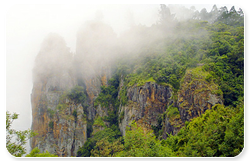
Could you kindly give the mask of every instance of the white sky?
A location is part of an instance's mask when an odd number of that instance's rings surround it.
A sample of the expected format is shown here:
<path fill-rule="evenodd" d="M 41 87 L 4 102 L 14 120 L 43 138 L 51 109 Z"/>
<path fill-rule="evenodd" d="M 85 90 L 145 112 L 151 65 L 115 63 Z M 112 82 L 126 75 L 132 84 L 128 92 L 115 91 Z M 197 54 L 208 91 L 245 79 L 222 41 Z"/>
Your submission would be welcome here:
<path fill-rule="evenodd" d="M 104 5 L 30 5 L 23 4 L 25 5 L 15 5 L 10 7 L 4 14 L 6 28 L 5 32 L 6 36 L 4 41 L 7 45 L 3 47 L 6 49 L 6 62 L 6 91 L 5 95 L 6 105 L 5 103 L 6 110 L 20 114 L 18 121 L 14 122 L 13 127 L 18 130 L 24 130 L 31 127 L 31 100 L 30 95 L 32 91 L 32 70 L 34 63 L 35 56 L 36 56 L 40 49 L 40 44 L 48 33 L 55 32 L 63 37 L 73 53 L 75 51 L 76 33 L 80 26 L 84 21 L 94 19 L 96 10 L 102 10 L 104 17 L 104 21 L 112 26 L 115 32 L 118 34 L 128 28 L 126 14 L 127 12 L 132 11 L 136 22 L 149 26 L 150 24 L 154 23 L 158 13 L 159 5 L 114 5 L 110 6 Z M 204 4 L 198 5 L 194 5 L 199 10 L 205 7 L 210 11 L 214 3 L 208 5 Z M 239 5 L 244 11 L 245 5 Z M 157 4 L 169 2 L 161 1 Z M 226 6 L 218 4 L 217 7 Z M 189 4 L 188 7 L 193 6 L 193 4 Z M 157 1 L 153 1 L 153 3 L 157 3 Z M 225 5 L 229 7 L 233 5 Z M 5 111 L 1 112 L 5 115 Z"/>

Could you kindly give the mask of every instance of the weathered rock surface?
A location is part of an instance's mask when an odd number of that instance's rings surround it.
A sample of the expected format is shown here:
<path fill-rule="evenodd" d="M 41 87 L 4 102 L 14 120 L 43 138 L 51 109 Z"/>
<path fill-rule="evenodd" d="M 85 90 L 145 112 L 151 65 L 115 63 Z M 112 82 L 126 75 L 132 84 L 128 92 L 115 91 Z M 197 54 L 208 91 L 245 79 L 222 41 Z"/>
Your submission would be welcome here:
<path fill-rule="evenodd" d="M 181 128 L 185 125 L 185 121 L 189 121 L 193 118 L 197 117 L 216 104 L 223 104 L 221 91 L 220 91 L 218 86 L 213 81 L 209 82 L 205 79 L 208 73 L 202 71 L 200 67 L 191 70 L 187 70 L 186 74 L 185 74 L 179 90 L 174 96 L 173 92 L 171 87 L 162 86 L 152 82 L 147 82 L 145 85 L 138 87 L 135 85 L 127 89 L 127 94 L 128 102 L 125 106 L 120 106 L 119 111 L 119 126 L 121 131 L 124 136 L 125 134 L 126 127 L 134 120 L 141 126 L 150 130 L 152 126 L 159 126 L 157 121 L 158 121 L 159 116 L 162 117 L 162 130 L 163 132 L 161 138 L 166 139 L 168 134 L 174 135 L 178 133 Z M 120 90 L 123 85 L 123 81 L 121 78 L 120 85 Z"/>
<path fill-rule="evenodd" d="M 90 21 L 83 24 L 80 28 L 77 34 L 77 39 L 75 60 L 76 68 L 76 74 L 77 80 L 79 85 L 85 86 L 87 97 L 86 106 L 87 104 L 88 118 L 89 120 L 93 120 L 96 115 L 96 111 L 94 107 L 94 102 L 101 90 L 100 86 L 107 85 L 108 80 L 111 78 L 111 65 L 113 61 L 114 57 L 114 44 L 117 38 L 114 32 L 110 26 L 102 22 L 98 21 Z"/>
<path fill-rule="evenodd" d="M 166 106 L 170 101 L 171 96 L 172 98 L 172 91 L 170 87 L 166 86 L 162 86 L 157 84 L 153 82 L 148 82 L 144 85 L 139 87 L 135 86 L 128 88 L 127 93 L 128 100 L 128 104 L 124 106 L 121 106 L 119 110 L 120 116 L 120 121 L 119 126 L 121 131 L 124 136 L 125 134 L 126 126 L 130 124 L 133 120 L 137 121 L 137 123 L 146 128 L 151 128 L 151 125 L 157 126 L 157 120 L 159 115 L 166 111 Z"/>
<path fill-rule="evenodd" d="M 92 121 L 98 116 L 104 116 L 103 110 L 106 110 L 101 107 L 95 109 L 94 105 L 94 101 L 100 92 L 100 88 L 102 85 L 106 85 L 111 76 L 111 64 L 114 57 L 110 54 L 114 53 L 112 47 L 116 37 L 111 27 L 100 22 L 93 21 L 86 24 L 79 30 L 77 37 L 76 55 L 70 53 L 63 38 L 56 34 L 51 34 L 44 40 L 39 53 L 36 58 L 33 73 L 33 88 L 31 96 L 32 108 L 32 125 L 31 129 L 38 133 L 31 141 L 31 149 L 38 147 L 42 152 L 47 150 L 51 153 L 61 156 L 76 156 L 77 151 L 84 143 L 87 139 L 87 127 L 88 121 Z M 84 87 L 86 95 L 86 99 L 84 103 L 80 104 L 66 98 L 62 98 L 63 94 L 78 85 Z"/>
<path fill-rule="evenodd" d="M 33 72 L 33 88 L 31 96 L 32 110 L 32 125 L 31 129 L 39 134 L 32 138 L 30 143 L 32 149 L 38 147 L 42 152 L 49 151 L 50 153 L 57 154 L 60 156 L 75 156 L 79 146 L 82 146 L 86 140 L 86 123 L 82 105 L 70 101 L 60 100 L 63 93 L 77 85 L 71 70 L 71 63 L 72 57 L 63 40 L 60 36 L 53 34 L 46 38 L 42 46 L 39 54 L 38 54 Z M 64 103 L 64 108 L 60 110 L 57 108 L 60 101 Z M 77 111 L 77 116 L 75 119 L 72 111 Z"/>
<path fill-rule="evenodd" d="M 190 70 L 187 70 L 185 75 L 184 76 L 183 81 L 178 92 L 178 97 L 176 102 L 178 110 L 179 110 L 179 115 L 175 115 L 175 117 L 171 118 L 165 117 L 163 121 L 163 137 L 165 140 L 167 136 L 166 133 L 170 134 L 170 133 L 174 135 L 178 133 L 181 127 L 183 127 L 185 123 L 185 121 L 189 121 L 193 118 L 198 117 L 202 114 L 208 109 L 209 109 L 216 104 L 223 104 L 222 97 L 222 95 L 217 85 L 212 82 L 209 82 L 205 79 L 208 73 L 203 72 L 199 66 L 198 68 Z"/>
<path fill-rule="evenodd" d="M 195 73 L 191 70 L 188 70 L 185 75 L 183 83 L 181 85 L 180 89 L 178 93 L 178 98 L 177 105 L 180 112 L 181 118 L 183 122 L 188 121 L 190 121 L 192 118 L 200 116 L 203 113 L 208 109 L 209 109 L 216 104 L 223 104 L 222 99 L 222 94 L 217 94 L 219 89 L 217 85 L 212 82 L 209 82 L 205 80 L 206 75 L 197 75 L 200 73 Z M 203 72 L 201 71 L 197 71 L 201 73 Z"/>

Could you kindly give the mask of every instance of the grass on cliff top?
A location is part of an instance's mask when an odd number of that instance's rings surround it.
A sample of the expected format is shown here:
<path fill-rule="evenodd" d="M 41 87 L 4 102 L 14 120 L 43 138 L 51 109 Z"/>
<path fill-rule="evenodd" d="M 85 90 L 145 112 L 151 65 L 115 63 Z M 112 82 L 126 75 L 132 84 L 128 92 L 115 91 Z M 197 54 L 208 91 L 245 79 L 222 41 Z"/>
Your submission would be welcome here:
<path fill-rule="evenodd" d="M 149 76 L 144 76 L 144 74 L 142 73 L 138 74 L 132 73 L 134 74 L 129 74 L 126 80 L 128 88 L 129 87 L 130 87 L 136 84 L 136 86 L 143 86 L 145 83 L 150 82 L 156 82 L 152 76 L 148 75 Z"/>
<path fill-rule="evenodd" d="M 186 70 L 186 74 L 184 76 L 181 80 L 180 82 L 181 84 L 183 83 L 185 79 L 190 78 L 187 76 L 191 76 L 192 80 L 197 80 L 206 81 L 208 83 L 213 83 L 213 78 L 211 74 L 207 71 L 206 72 L 202 66 L 198 66 L 200 67 L 197 67 L 189 69 Z"/>
<path fill-rule="evenodd" d="M 209 72 L 205 70 L 203 66 L 198 66 L 200 67 L 190 68 L 192 69 L 187 69 L 186 73 L 182 79 L 181 78 L 180 84 L 184 84 L 183 83 L 185 79 L 190 79 L 192 80 L 188 81 L 188 85 L 185 85 L 184 89 L 185 88 L 189 88 L 194 82 L 195 81 L 202 82 L 206 82 L 206 84 L 207 88 L 203 89 L 196 89 L 196 93 L 197 93 L 201 92 L 205 90 L 209 90 L 213 93 L 211 94 L 216 94 L 218 96 L 222 96 L 223 94 L 223 93 L 217 84 L 214 83 L 214 78 Z"/>
<path fill-rule="evenodd" d="M 198 66 L 200 67 L 197 67 L 189 69 L 186 70 L 186 74 L 191 74 L 192 76 L 192 78 L 197 79 L 202 79 L 206 78 L 209 73 L 210 72 L 205 71 L 202 67 L 203 66 Z"/>

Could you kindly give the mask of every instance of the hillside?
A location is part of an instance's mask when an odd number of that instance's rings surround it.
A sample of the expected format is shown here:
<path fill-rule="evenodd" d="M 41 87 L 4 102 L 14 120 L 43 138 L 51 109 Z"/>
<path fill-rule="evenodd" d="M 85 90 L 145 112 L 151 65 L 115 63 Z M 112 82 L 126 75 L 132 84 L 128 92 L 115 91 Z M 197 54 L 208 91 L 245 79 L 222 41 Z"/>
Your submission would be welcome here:
<path fill-rule="evenodd" d="M 202 10 L 195 12 L 189 19 L 181 19 L 174 15 L 166 5 L 161 5 L 159 22 L 149 27 L 136 24 L 118 38 L 110 26 L 99 20 L 88 21 L 80 27 L 77 34 L 76 53 L 71 53 L 62 37 L 56 34 L 51 34 L 46 37 L 37 56 L 33 72 L 33 88 L 31 97 L 32 107 L 32 130 L 38 133 L 31 141 L 31 149 L 37 148 L 42 152 L 47 152 L 63 157 L 88 157 L 92 156 L 99 157 L 103 156 L 134 157 L 207 156 L 236 156 L 241 152 L 244 146 L 244 15 L 241 9 L 237 12 L 233 6 L 229 11 L 225 8 L 218 9 L 215 5 L 211 11 Z"/>

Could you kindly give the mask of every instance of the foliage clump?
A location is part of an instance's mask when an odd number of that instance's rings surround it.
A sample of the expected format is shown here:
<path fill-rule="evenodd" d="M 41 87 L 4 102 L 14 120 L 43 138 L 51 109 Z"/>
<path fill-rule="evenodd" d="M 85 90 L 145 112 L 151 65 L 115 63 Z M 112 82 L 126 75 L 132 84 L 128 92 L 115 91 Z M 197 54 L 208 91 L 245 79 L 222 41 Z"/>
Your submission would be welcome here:
<path fill-rule="evenodd" d="M 69 93 L 67 95 L 68 98 L 76 102 L 77 103 L 84 103 L 84 102 L 86 98 L 86 96 L 84 92 L 84 88 L 80 86 L 75 86 L 75 87 L 71 89 Z"/>
<path fill-rule="evenodd" d="M 176 156 L 180 156 L 197 157 L 197 156 L 204 157 L 215 157 L 213 156 L 222 157 L 232 157 L 238 155 L 242 151 L 244 144 L 244 110 L 243 105 L 238 106 L 238 110 L 227 107 L 222 106 L 224 105 L 215 105 L 211 110 L 207 110 L 204 114 L 199 117 L 195 118 L 190 122 L 185 125 L 175 137 L 171 135 L 165 140 L 163 142 L 165 146 L 170 146 L 171 149 L 173 149 Z"/>
<path fill-rule="evenodd" d="M 47 151 L 43 153 L 40 153 L 40 151 L 36 146 L 30 153 L 25 156 L 26 157 L 59 157 L 57 155 L 53 154 L 52 154 Z"/>
<path fill-rule="evenodd" d="M 10 154 L 16 157 L 22 157 L 25 153 L 26 155 L 26 150 L 25 146 L 26 146 L 28 140 L 32 137 L 36 135 L 36 133 L 30 130 L 18 131 L 10 128 L 13 122 L 13 121 L 18 119 L 18 114 L 15 113 L 11 114 L 8 110 L 6 113 L 6 147 Z"/>

